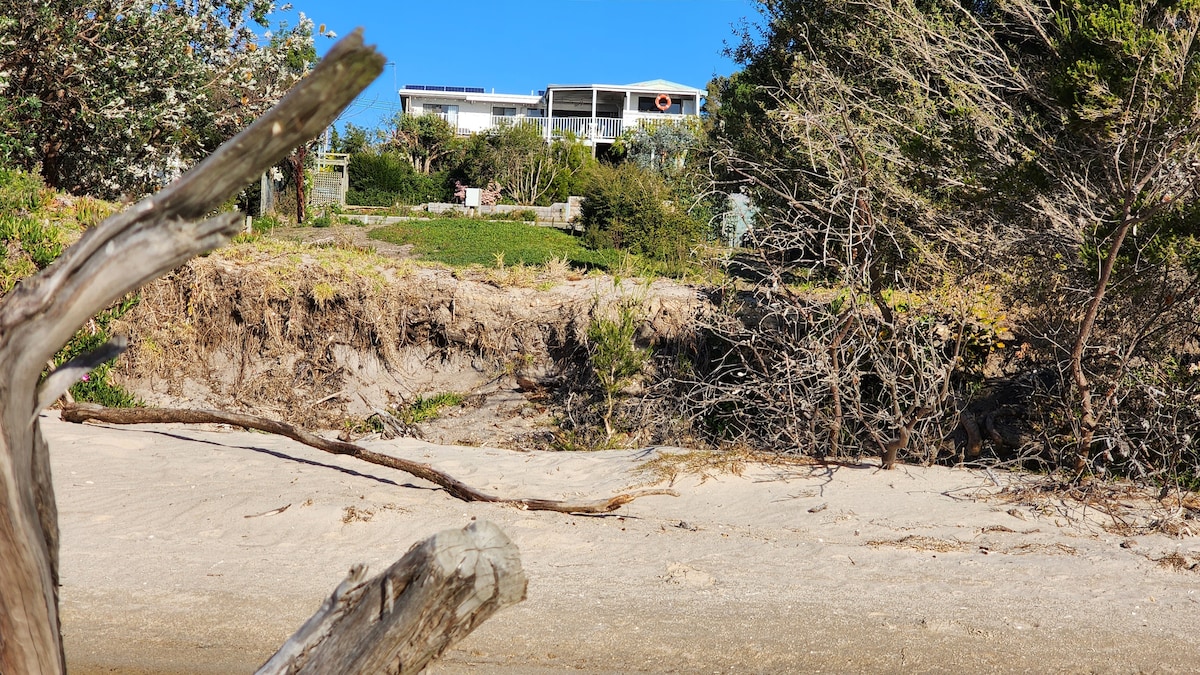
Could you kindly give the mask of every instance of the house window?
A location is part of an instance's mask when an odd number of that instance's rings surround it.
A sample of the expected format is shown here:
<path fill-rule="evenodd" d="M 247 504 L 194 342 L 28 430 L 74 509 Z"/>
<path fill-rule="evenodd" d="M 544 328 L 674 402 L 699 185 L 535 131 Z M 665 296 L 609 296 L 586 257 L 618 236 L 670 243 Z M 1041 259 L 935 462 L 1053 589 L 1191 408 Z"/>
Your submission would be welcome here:
<path fill-rule="evenodd" d="M 664 111 L 660 111 L 656 102 L 657 97 L 653 96 L 639 96 L 638 101 L 638 111 L 643 112 L 671 114 L 677 115 L 682 113 L 682 100 L 677 97 L 671 97 L 671 105 Z"/>
<path fill-rule="evenodd" d="M 513 117 L 517 115 L 515 107 L 492 107 L 492 115 L 496 116 Z"/>

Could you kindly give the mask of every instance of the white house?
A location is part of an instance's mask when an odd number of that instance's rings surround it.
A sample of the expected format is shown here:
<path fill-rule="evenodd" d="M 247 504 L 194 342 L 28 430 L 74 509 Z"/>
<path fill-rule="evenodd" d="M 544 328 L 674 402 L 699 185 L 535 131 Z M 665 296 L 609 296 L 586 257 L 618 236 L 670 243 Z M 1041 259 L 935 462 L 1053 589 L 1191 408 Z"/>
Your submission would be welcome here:
<path fill-rule="evenodd" d="M 463 135 L 479 132 L 507 124 L 526 123 L 537 125 L 546 137 L 569 132 L 596 146 L 609 145 L 632 125 L 682 120 L 698 116 L 705 91 L 660 79 L 623 85 L 590 84 L 576 85 L 550 85 L 543 91 L 528 95 L 488 93 L 481 88 L 407 85 L 399 91 L 403 112 L 412 115 L 435 114 L 444 118 Z"/>

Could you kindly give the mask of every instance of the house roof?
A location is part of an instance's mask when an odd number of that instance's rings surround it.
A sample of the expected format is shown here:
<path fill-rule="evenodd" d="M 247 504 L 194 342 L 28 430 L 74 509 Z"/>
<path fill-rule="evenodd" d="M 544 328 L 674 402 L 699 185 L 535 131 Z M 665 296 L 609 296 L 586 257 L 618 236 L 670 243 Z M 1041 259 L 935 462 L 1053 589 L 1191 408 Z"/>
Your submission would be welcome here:
<path fill-rule="evenodd" d="M 459 100 L 477 102 L 514 103 L 532 105 L 541 100 L 541 95 L 530 95 L 499 93 L 444 91 L 421 89 L 412 89 L 405 87 L 398 92 L 401 96 L 425 99 L 450 100 Z"/>
<path fill-rule="evenodd" d="M 703 91 L 695 88 L 662 79 L 652 80 L 624 85 L 628 89 L 647 89 L 666 92 L 673 91 L 690 93 L 699 91 Z"/>
<path fill-rule="evenodd" d="M 557 89 L 566 89 L 585 90 L 592 89 L 614 91 L 633 91 L 659 93 L 675 93 L 699 95 L 705 94 L 704 90 L 661 79 L 647 81 L 628 84 L 550 84 L 546 90 Z"/>

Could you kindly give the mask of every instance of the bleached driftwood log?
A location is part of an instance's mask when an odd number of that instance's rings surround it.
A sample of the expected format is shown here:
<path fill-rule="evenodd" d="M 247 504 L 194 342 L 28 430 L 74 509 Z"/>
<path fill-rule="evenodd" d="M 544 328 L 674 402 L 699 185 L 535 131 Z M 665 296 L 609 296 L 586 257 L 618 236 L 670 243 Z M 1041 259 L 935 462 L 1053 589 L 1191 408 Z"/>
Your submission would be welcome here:
<path fill-rule="evenodd" d="M 516 546 L 492 522 L 478 521 L 461 530 L 444 531 L 416 545 L 384 573 L 366 582 L 366 569 L 357 565 L 312 618 L 258 671 L 256 675 L 313 674 L 337 673 L 347 675 L 419 673 L 429 662 L 500 609 L 525 599 L 526 583 Z"/>
<path fill-rule="evenodd" d="M 65 670 L 58 617 L 58 526 L 47 449 L 38 424 L 39 401 L 53 401 L 69 383 L 65 377 L 49 378 L 39 393 L 38 382 L 44 364 L 70 339 L 77 329 L 108 304 L 197 255 L 227 243 L 240 229 L 243 217 L 235 212 L 207 217 L 227 199 L 300 144 L 318 135 L 382 70 L 385 59 L 363 43 L 360 31 L 335 44 L 323 62 L 275 107 L 166 189 L 105 220 L 87 233 L 48 268 L 19 284 L 0 304 L 0 673 L 59 673 Z"/>

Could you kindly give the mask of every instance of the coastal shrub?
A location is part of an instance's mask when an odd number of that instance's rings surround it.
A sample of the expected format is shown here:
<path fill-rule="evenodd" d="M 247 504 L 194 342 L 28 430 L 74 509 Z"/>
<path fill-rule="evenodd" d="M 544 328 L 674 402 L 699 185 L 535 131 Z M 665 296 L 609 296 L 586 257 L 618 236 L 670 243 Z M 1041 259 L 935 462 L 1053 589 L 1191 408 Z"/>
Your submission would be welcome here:
<path fill-rule="evenodd" d="M 467 140 L 460 163 L 451 172 L 451 180 L 470 186 L 484 186 L 493 181 L 501 186 L 500 203 L 545 206 L 557 201 L 565 201 L 568 195 L 577 194 L 584 174 L 597 163 L 588 146 L 572 135 L 559 136 L 547 143 L 538 127 L 527 124 L 516 124 L 473 135 Z"/>
<path fill-rule="evenodd" d="M 612 248 L 624 250 L 661 262 L 681 263 L 689 259 L 692 249 L 704 240 L 704 223 L 691 215 L 677 203 L 663 179 L 653 172 L 630 163 L 614 166 L 600 165 L 592 169 L 583 192 L 580 220 L 585 229 L 584 239 L 592 248 Z"/>
<path fill-rule="evenodd" d="M 637 298 L 625 297 L 619 301 L 612 316 L 598 316 L 593 318 L 586 331 L 589 360 L 594 376 L 599 384 L 603 402 L 602 418 L 607 438 L 611 439 L 616 432 L 614 425 L 614 413 L 617 402 L 623 390 L 642 374 L 650 357 L 650 350 L 638 347 L 635 342 L 638 329 L 643 319 L 644 311 L 643 305 Z"/>

